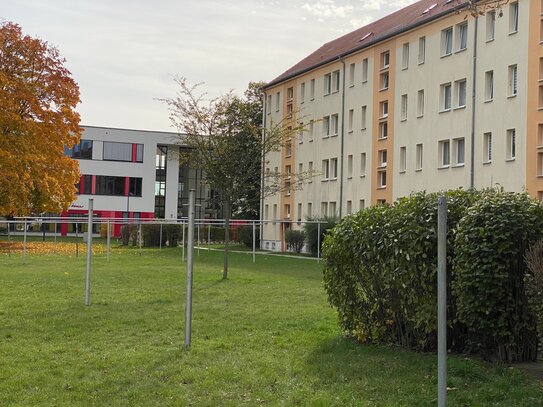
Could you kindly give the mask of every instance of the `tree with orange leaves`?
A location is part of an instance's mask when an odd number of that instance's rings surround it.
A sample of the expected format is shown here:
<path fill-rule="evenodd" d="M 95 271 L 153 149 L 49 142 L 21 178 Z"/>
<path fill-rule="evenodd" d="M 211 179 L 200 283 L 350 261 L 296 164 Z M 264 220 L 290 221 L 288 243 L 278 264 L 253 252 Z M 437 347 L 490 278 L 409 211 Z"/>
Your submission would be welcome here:
<path fill-rule="evenodd" d="M 64 147 L 79 143 L 81 131 L 79 124 L 80 118 L 75 108 L 79 101 L 79 88 L 64 65 L 65 60 L 60 55 L 58 50 L 43 40 L 24 35 L 19 25 L 9 22 L 0 22 L 0 214 L 25 215 L 33 213 L 58 212 L 67 208 L 75 199 L 75 185 L 79 179 L 79 169 L 76 161 L 64 155 Z"/>

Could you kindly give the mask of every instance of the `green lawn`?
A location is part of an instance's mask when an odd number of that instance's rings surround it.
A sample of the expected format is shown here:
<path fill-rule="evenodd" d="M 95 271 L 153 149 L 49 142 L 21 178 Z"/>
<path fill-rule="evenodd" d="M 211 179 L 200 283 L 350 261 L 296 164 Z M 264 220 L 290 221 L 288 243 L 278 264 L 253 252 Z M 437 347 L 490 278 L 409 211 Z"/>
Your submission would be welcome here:
<path fill-rule="evenodd" d="M 241 406 L 270 405 L 297 406 L 436 406 L 436 357 L 389 348 L 363 346 L 343 337 L 338 327 L 334 310 L 328 306 L 321 282 L 321 265 L 313 260 L 292 259 L 261 255 L 254 266 L 250 254 L 232 254 L 229 281 L 221 281 L 222 253 L 203 251 L 195 258 L 192 349 L 183 350 L 185 273 L 180 250 L 144 250 L 140 257 L 138 249 L 115 249 L 108 263 L 104 254 L 94 257 L 91 307 L 84 307 L 85 258 L 28 255 L 24 264 L 20 255 L 0 255 L 0 406 L 151 406 Z M 460 357 L 449 357 L 450 406 L 543 406 L 543 387 L 519 371 L 503 366 L 491 366 Z"/>

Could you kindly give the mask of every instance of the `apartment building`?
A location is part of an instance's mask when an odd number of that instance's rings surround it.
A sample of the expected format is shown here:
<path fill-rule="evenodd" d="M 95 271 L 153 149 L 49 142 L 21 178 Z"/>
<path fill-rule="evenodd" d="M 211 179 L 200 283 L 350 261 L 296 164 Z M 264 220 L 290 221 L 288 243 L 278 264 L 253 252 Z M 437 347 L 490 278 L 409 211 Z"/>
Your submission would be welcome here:
<path fill-rule="evenodd" d="M 318 175 L 300 191 L 293 191 L 263 199 L 262 219 L 293 222 L 280 227 L 270 222 L 264 227 L 262 246 L 269 249 L 284 250 L 283 235 L 285 228 L 294 227 L 308 216 L 331 215 L 342 217 L 370 205 L 388 203 L 416 191 L 436 191 L 454 188 L 501 186 L 510 191 L 527 190 L 533 197 L 543 197 L 543 1 L 529 0 L 508 1 L 498 10 L 487 9 L 484 15 L 473 16 L 464 5 L 465 1 L 449 0 L 421 0 L 399 11 L 325 44 L 266 85 L 265 121 L 269 123 L 285 120 L 304 125 L 305 130 L 279 153 L 266 156 L 266 170 L 319 171 Z"/>
<path fill-rule="evenodd" d="M 203 182 L 202 170 L 180 162 L 180 153 L 184 147 L 179 142 L 180 134 L 174 133 L 89 126 L 82 126 L 83 130 L 80 143 L 72 148 L 66 148 L 64 153 L 79 161 L 81 175 L 77 198 L 61 216 L 67 218 L 87 215 L 89 198 L 94 198 L 94 217 L 125 219 L 175 219 L 186 217 L 188 213 L 188 191 L 192 188 L 196 189 L 196 217 L 200 219 L 217 217 L 218 213 L 212 199 L 214 193 Z M 60 226 L 62 234 L 73 233 L 76 225 L 72 223 L 64 223 Z M 115 224 L 114 231 L 115 236 L 119 235 L 122 222 Z"/>

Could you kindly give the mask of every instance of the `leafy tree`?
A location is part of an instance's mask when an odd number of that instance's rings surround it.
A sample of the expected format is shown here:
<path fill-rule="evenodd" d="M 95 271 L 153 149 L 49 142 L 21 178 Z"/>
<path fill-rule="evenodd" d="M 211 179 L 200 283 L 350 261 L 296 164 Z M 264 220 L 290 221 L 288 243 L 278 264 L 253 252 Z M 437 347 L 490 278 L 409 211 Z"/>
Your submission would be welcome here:
<path fill-rule="evenodd" d="M 248 210 L 264 196 L 275 194 L 285 190 L 290 175 L 290 189 L 299 189 L 305 180 L 314 175 L 309 172 L 287 174 L 282 172 L 273 172 L 262 175 L 261 160 L 270 153 L 279 151 L 294 139 L 296 134 L 303 129 L 300 125 L 293 125 L 290 119 L 270 124 L 264 129 L 261 122 L 262 106 L 261 83 L 250 83 L 244 98 L 238 97 L 231 91 L 217 98 L 206 99 L 206 93 L 199 93 L 200 84 L 189 85 L 185 78 L 175 78 L 176 82 L 179 86 L 177 96 L 173 99 L 158 99 L 168 104 L 171 120 L 180 133 L 179 143 L 188 147 L 182 160 L 189 160 L 204 170 L 204 177 L 209 186 L 219 192 L 219 200 L 222 205 L 225 219 L 225 247 L 223 279 L 227 279 L 228 267 L 228 251 L 230 219 L 234 210 Z M 264 183 L 260 182 L 263 175 Z"/>
<path fill-rule="evenodd" d="M 58 50 L 43 40 L 24 35 L 19 25 L 9 22 L 0 22 L 0 174 L 0 213 L 16 215 L 27 215 L 31 213 L 58 212 L 67 208 L 75 198 L 75 185 L 79 179 L 78 163 L 64 155 L 64 147 L 76 145 L 80 140 L 79 114 L 74 110 L 80 100 L 78 86 L 71 77 Z"/>

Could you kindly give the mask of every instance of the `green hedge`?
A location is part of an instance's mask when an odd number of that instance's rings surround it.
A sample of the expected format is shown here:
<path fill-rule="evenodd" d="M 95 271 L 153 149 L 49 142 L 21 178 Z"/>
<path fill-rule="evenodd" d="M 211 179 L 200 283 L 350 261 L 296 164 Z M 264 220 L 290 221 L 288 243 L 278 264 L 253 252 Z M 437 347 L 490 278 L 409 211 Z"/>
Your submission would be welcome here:
<path fill-rule="evenodd" d="M 329 230 L 333 228 L 338 222 L 338 218 L 329 216 L 325 216 L 323 217 L 309 217 L 308 216 L 306 220 L 311 223 L 304 223 L 304 226 L 303 226 L 306 237 L 306 241 L 309 252 L 314 256 L 318 256 L 319 230 L 320 228 L 320 238 L 321 254 L 322 252 L 322 247 L 324 240 L 324 238 Z M 318 223 L 312 223 L 318 221 L 320 222 L 320 227 Z"/>
<path fill-rule="evenodd" d="M 359 340 L 372 343 L 390 343 L 425 351 L 436 350 L 437 307 L 436 303 L 437 241 L 437 194 L 418 193 L 396 201 L 392 206 L 383 205 L 374 206 L 346 218 L 327 235 L 323 248 L 323 256 L 325 260 L 324 283 L 330 303 L 337 308 L 341 324 L 345 330 L 357 336 Z M 528 226 L 539 225 L 543 218 L 539 205 L 524 194 L 509 194 L 494 190 L 482 191 L 467 190 L 447 191 L 448 211 L 448 279 L 450 286 L 448 292 L 449 348 L 456 350 L 486 351 L 503 360 L 534 359 L 529 351 L 520 351 L 525 345 L 533 350 L 533 320 L 527 307 L 521 282 L 525 267 L 523 260 L 524 251 L 543 229 Z M 482 305 L 482 297 L 498 309 L 486 315 L 489 307 Z M 491 282 L 497 269 L 502 269 L 501 280 Z M 507 344 L 503 349 L 495 343 L 498 338 Z M 506 236 L 510 243 L 505 245 L 501 236 Z M 496 317 L 496 322 L 480 321 Z M 496 305 L 497 300 L 506 302 L 500 306 Z M 481 273 L 476 280 L 473 273 Z"/>

